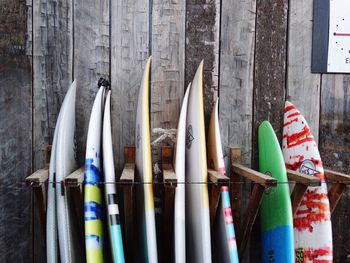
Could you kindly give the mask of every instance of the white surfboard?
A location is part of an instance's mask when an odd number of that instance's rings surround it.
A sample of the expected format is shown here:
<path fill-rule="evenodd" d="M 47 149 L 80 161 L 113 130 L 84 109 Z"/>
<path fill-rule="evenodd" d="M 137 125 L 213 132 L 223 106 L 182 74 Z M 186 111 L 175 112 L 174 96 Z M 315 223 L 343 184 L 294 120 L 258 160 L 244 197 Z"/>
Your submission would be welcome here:
<path fill-rule="evenodd" d="M 141 236 L 141 245 L 143 252 L 143 256 L 142 260 L 153 263 L 158 261 L 156 236 L 154 203 L 152 179 L 152 169 L 151 154 L 150 133 L 149 110 L 149 77 L 151 58 L 149 58 L 146 64 L 140 88 L 137 107 L 135 143 L 136 145 L 136 168 L 138 181 L 146 183 L 137 187 L 137 196 L 138 200 L 137 205 L 138 215 L 140 222 L 141 231 L 138 232 Z"/>
<path fill-rule="evenodd" d="M 113 153 L 110 108 L 111 102 L 111 91 L 108 91 L 107 93 L 104 112 L 103 125 L 103 134 L 102 138 L 103 146 L 103 170 L 105 182 L 105 190 L 107 209 L 107 217 L 108 221 L 109 233 L 113 259 L 113 262 L 118 263 L 125 263 L 120 221 L 119 208 L 117 196 L 117 191 L 116 182 Z"/>
<path fill-rule="evenodd" d="M 186 126 L 186 182 L 190 183 L 186 185 L 186 258 L 188 262 L 211 262 L 211 242 L 210 227 L 209 208 L 208 187 L 207 183 L 208 179 L 207 170 L 206 145 L 203 100 L 203 60 L 198 68 L 191 86 L 188 103 Z"/>
<path fill-rule="evenodd" d="M 49 171 L 48 195 L 47 200 L 47 219 L 46 230 L 47 260 L 48 263 L 54 263 L 58 262 L 58 239 L 56 202 L 56 191 L 57 187 L 56 183 L 56 158 L 57 138 L 58 132 L 60 125 L 60 119 L 58 116 L 57 120 L 52 144 L 50 160 Z"/>
<path fill-rule="evenodd" d="M 303 198 L 294 218 L 294 229 L 296 262 L 331 262 L 333 258 L 332 231 L 329 202 L 327 194 L 327 186 L 325 182 L 324 172 L 321 158 L 315 141 L 310 128 L 305 119 L 297 108 L 291 103 L 287 101 L 285 105 L 284 114 L 283 136 L 282 147 L 285 163 L 287 168 L 306 174 L 320 178 L 322 182 L 321 187 L 309 187 Z"/>
<path fill-rule="evenodd" d="M 189 93 L 191 86 L 191 82 L 188 86 L 182 103 L 177 130 L 177 137 L 175 154 L 174 159 L 174 168 L 177 176 L 178 184 L 175 191 L 174 218 L 174 241 L 175 247 L 174 252 L 175 258 L 175 262 L 179 263 L 186 262 L 186 243 L 185 220 L 185 155 L 186 133 L 186 123 L 188 100 Z"/>
<path fill-rule="evenodd" d="M 59 116 L 60 122 L 60 126 L 58 130 L 56 150 L 56 182 L 62 182 L 64 178 L 74 171 L 77 167 L 75 156 L 74 132 L 75 130 L 75 107 L 76 87 L 76 83 L 73 82 L 67 93 L 61 108 Z M 73 213 L 72 208 L 66 193 L 61 191 L 61 187 L 59 185 L 56 190 L 57 208 L 57 216 L 58 232 L 60 255 L 61 262 L 65 263 L 78 261 L 78 237 L 74 235 L 73 222 Z"/>

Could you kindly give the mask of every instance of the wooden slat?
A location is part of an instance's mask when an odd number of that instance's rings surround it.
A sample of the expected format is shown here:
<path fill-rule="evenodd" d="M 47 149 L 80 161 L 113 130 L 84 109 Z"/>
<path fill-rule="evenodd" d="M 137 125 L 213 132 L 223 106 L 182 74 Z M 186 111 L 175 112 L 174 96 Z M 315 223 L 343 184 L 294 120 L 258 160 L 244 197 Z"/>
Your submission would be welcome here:
<path fill-rule="evenodd" d="M 340 183 L 336 183 L 332 185 L 328 193 L 328 196 L 330 205 L 330 209 L 331 213 L 333 213 L 343 193 L 346 186 L 346 184 Z"/>
<path fill-rule="evenodd" d="M 317 177 L 304 174 L 297 171 L 289 170 L 287 170 L 287 174 L 289 182 L 290 181 L 294 181 L 294 182 L 303 184 L 307 186 L 321 186 L 321 180 L 318 178 Z"/>
<path fill-rule="evenodd" d="M 133 146 L 128 146 L 124 148 L 124 157 L 125 163 L 135 163 L 135 154 L 136 148 Z"/>
<path fill-rule="evenodd" d="M 213 228 L 215 221 L 218 207 L 220 199 L 220 195 L 221 191 L 220 190 L 220 186 L 216 185 L 211 185 L 209 189 L 210 189 L 210 219 L 211 229 Z"/>
<path fill-rule="evenodd" d="M 231 158 L 230 167 L 230 177 L 232 184 L 230 188 L 231 194 L 231 204 L 233 221 L 236 229 L 236 233 L 240 231 L 241 223 L 241 205 L 242 193 L 241 176 L 240 176 L 232 171 L 234 171 L 233 166 L 235 164 L 240 164 L 241 162 L 241 152 L 240 148 L 230 148 L 230 160 Z"/>
<path fill-rule="evenodd" d="M 252 167 L 257 169 L 258 163 L 258 127 L 263 120 L 268 120 L 273 127 L 280 142 L 282 135 L 284 102 L 285 98 L 286 74 L 286 62 L 287 58 L 286 51 L 287 49 L 288 1 L 260 0 L 256 0 L 256 30 L 254 81 L 254 100 L 253 137 L 253 160 Z"/>
<path fill-rule="evenodd" d="M 224 175 L 221 173 L 214 170 L 208 169 L 208 178 L 210 182 L 216 185 L 222 186 L 224 185 L 228 185 L 230 180 L 226 175 Z"/>
<path fill-rule="evenodd" d="M 124 230 L 125 236 L 124 234 L 125 239 L 123 241 L 125 249 L 125 254 L 127 263 L 128 262 L 134 262 L 133 260 L 136 256 L 135 257 L 135 253 L 137 246 L 137 244 L 136 239 L 137 241 L 135 226 L 136 221 L 135 218 L 136 213 L 135 208 L 135 196 L 134 189 L 133 185 L 128 184 L 123 186 L 123 190 L 124 212 L 124 226 L 125 232 Z"/>
<path fill-rule="evenodd" d="M 243 255 L 248 242 L 249 241 L 251 232 L 260 206 L 265 187 L 259 184 L 254 184 L 251 196 L 249 202 L 247 210 L 243 221 L 241 230 L 239 233 L 238 239 L 239 251 L 239 255 L 241 256 Z"/>
<path fill-rule="evenodd" d="M 251 129 L 253 110 L 253 81 L 255 37 L 256 0 L 247 0 L 243 1 L 229 0 L 221 1 L 222 5 L 221 10 L 221 32 L 220 59 L 219 112 L 221 131 L 221 136 L 225 159 L 226 167 L 230 167 L 229 153 L 230 146 L 240 146 L 242 149 L 242 159 L 244 164 L 251 166 L 252 138 L 252 127 Z"/>
<path fill-rule="evenodd" d="M 77 153 L 84 153 L 86 149 L 86 143 L 89 120 L 94 99 L 98 90 L 97 83 L 100 77 L 109 79 L 110 69 L 110 9 L 110 0 L 102 0 L 98 1 L 88 0 L 74 0 L 74 66 L 74 77 L 77 81 L 76 100 L 76 127 L 77 149 Z M 77 155 L 80 164 L 84 162 L 84 154 Z"/>
<path fill-rule="evenodd" d="M 300 183 L 296 183 L 296 184 L 291 195 L 292 206 L 292 210 L 293 216 L 295 216 L 298 208 L 301 202 L 303 197 L 307 190 L 308 186 L 305 184 Z"/>
<path fill-rule="evenodd" d="M 337 172 L 327 169 L 323 170 L 327 180 L 327 181 L 331 181 L 332 185 L 328 193 L 329 200 L 331 213 L 334 211 L 339 201 L 342 196 L 346 186 L 350 184 L 350 175 L 348 175 L 343 173 Z"/>
<path fill-rule="evenodd" d="M 172 164 L 173 162 L 173 148 L 170 146 L 164 146 L 161 148 L 162 164 Z"/>
<path fill-rule="evenodd" d="M 81 187 L 84 180 L 84 174 L 85 170 L 84 167 L 82 167 L 80 168 L 69 175 L 65 177 L 64 183 L 65 187 Z"/>
<path fill-rule="evenodd" d="M 312 34 L 313 18 L 313 0 L 305 0 L 301 1 L 297 0 L 289 0 L 288 37 L 288 50 L 287 85 L 287 99 L 293 102 L 302 113 L 309 125 L 316 141 L 318 140 L 318 135 L 320 103 L 320 97 L 321 81 L 320 74 L 312 74 L 311 71 Z"/>
<path fill-rule="evenodd" d="M 162 168 L 163 166 L 163 182 L 166 188 L 167 187 L 176 187 L 177 185 L 177 177 L 174 170 L 173 166 L 171 164 L 163 163 Z"/>
<path fill-rule="evenodd" d="M 185 77 L 185 87 L 192 81 L 196 71 L 202 59 L 204 59 L 204 77 L 203 81 L 204 89 L 204 106 L 206 125 L 208 125 L 211 111 L 218 95 L 219 56 L 219 47 L 220 39 L 219 35 L 220 29 L 220 0 L 208 1 L 187 0 L 186 3 L 186 51 L 185 66 L 186 70 Z"/>
<path fill-rule="evenodd" d="M 152 145 L 152 162 L 161 162 L 161 150 L 159 146 L 173 144 L 171 138 L 175 139 L 175 130 L 177 126 L 179 113 L 184 92 L 185 56 L 185 1 L 152 0 L 152 37 L 151 41 L 152 57 L 152 88 L 150 91 L 151 97 L 150 114 L 152 131 L 151 135 Z M 172 137 L 166 135 L 170 132 Z"/>
<path fill-rule="evenodd" d="M 120 183 L 123 184 L 134 184 L 135 178 L 135 164 L 133 163 L 127 163 L 124 168 L 122 174 L 120 178 Z"/>
<path fill-rule="evenodd" d="M 137 96 L 141 81 L 143 72 L 149 53 L 149 25 L 150 13 L 149 0 L 121 0 L 119 1 L 111 1 L 111 19 L 110 23 L 111 39 L 111 76 L 110 76 L 112 92 L 111 97 L 112 108 L 111 115 L 114 124 L 112 129 L 114 150 L 115 161 L 116 173 L 118 176 L 121 172 L 124 164 L 131 161 L 123 160 L 124 145 L 133 145 L 135 142 L 135 131 Z"/>
<path fill-rule="evenodd" d="M 29 176 L 25 178 L 25 179 L 27 186 L 35 187 L 39 187 L 43 184 L 47 182 L 48 178 L 49 170 L 48 168 L 43 168 L 45 169 L 40 169 L 35 172 Z"/>
<path fill-rule="evenodd" d="M 334 171 L 328 169 L 324 169 L 324 173 L 327 180 L 327 181 L 329 180 L 333 182 L 331 183 L 339 183 L 350 184 L 350 175 L 349 175 L 342 173 Z"/>
<path fill-rule="evenodd" d="M 277 180 L 272 177 L 256 171 L 246 167 L 239 164 L 233 164 L 233 173 L 239 174 L 241 176 L 245 177 L 254 182 L 263 186 L 269 187 L 273 187 L 277 186 Z"/>
<path fill-rule="evenodd" d="M 165 185 L 164 192 L 163 213 L 163 241 L 164 253 L 162 253 L 163 258 L 167 258 L 168 259 L 172 257 L 173 240 L 174 240 L 173 236 L 174 226 L 174 211 L 175 191 L 175 187 L 172 187 Z"/>

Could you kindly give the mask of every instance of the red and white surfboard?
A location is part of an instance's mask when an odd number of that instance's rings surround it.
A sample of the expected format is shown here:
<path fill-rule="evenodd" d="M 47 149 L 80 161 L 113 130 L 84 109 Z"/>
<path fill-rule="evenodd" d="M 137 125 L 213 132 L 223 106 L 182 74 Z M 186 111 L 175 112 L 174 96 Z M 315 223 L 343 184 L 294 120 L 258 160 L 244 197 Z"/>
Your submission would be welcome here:
<path fill-rule="evenodd" d="M 291 103 L 287 101 L 285 105 L 284 114 L 283 134 L 282 147 L 285 162 L 287 169 L 296 170 L 302 173 L 315 176 L 321 179 L 322 183 L 321 187 L 309 187 L 294 217 L 294 229 L 296 257 L 296 262 L 332 262 L 333 255 L 332 250 L 332 232 L 329 202 L 327 194 L 327 186 L 325 180 L 323 166 L 316 142 L 306 121 L 297 108 Z"/>

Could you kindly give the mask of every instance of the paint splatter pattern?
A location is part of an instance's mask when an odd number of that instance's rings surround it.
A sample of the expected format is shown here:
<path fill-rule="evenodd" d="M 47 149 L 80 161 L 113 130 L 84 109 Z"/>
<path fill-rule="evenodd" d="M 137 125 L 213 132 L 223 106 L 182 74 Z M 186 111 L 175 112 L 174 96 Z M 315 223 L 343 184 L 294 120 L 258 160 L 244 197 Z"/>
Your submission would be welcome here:
<path fill-rule="evenodd" d="M 293 104 L 286 102 L 284 113 L 283 138 L 282 147 L 286 168 L 317 177 L 321 179 L 322 183 L 322 187 L 309 187 L 303 198 L 294 218 L 294 228 L 296 257 L 296 262 L 310 262 L 321 263 L 332 262 L 332 235 L 329 203 L 322 163 L 316 143 L 309 126 L 300 112 Z"/>

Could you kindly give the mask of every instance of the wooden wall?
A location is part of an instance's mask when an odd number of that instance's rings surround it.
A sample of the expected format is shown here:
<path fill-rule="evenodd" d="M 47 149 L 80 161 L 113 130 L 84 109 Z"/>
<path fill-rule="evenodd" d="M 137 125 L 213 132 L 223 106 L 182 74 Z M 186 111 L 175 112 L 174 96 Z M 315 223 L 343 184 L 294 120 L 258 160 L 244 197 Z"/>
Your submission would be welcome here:
<path fill-rule="evenodd" d="M 93 100 L 97 90 L 97 79 L 102 76 L 111 80 L 112 92 L 113 136 L 117 175 L 121 172 L 123 161 L 123 147 L 134 143 L 134 128 L 137 94 L 145 62 L 149 55 L 153 56 L 151 80 L 150 113 L 151 119 L 152 153 L 156 180 L 162 180 L 159 172 L 160 146 L 172 144 L 175 138 L 177 120 L 185 88 L 192 79 L 199 62 L 204 58 L 205 114 L 207 120 L 215 100 L 219 97 L 220 119 L 226 164 L 228 161 L 228 149 L 232 146 L 241 146 L 244 164 L 257 167 L 257 127 L 262 120 L 269 120 L 280 139 L 282 134 L 282 119 L 284 100 L 289 99 L 299 107 L 306 117 L 319 144 L 325 166 L 350 173 L 349 135 L 350 127 L 350 77 L 346 75 L 323 75 L 310 73 L 313 11 L 313 0 L 186 0 L 118 0 L 114 1 L 108 0 L 0 0 L 0 87 L 0 155 L 1 159 L 0 188 L 0 254 L 10 261 L 45 261 L 45 247 L 40 236 L 37 215 L 30 192 L 23 184 L 23 178 L 46 163 L 46 146 L 51 143 L 57 115 L 65 93 L 73 79 L 77 79 L 77 156 L 79 163 L 83 163 L 88 122 Z M 346 205 L 350 200 L 349 189 L 342 199 L 333 216 L 335 262 L 344 262 L 350 252 L 350 246 L 346 244 L 350 234 L 347 226 L 350 222 L 350 215 Z M 243 259 L 253 261 L 259 257 L 258 224 L 254 231 L 255 238 Z M 159 188 L 155 193 L 157 220 L 161 217 L 161 192 Z M 245 184 L 243 205 L 247 202 L 250 186 Z M 7 246 L 11 243 L 17 246 Z"/>

